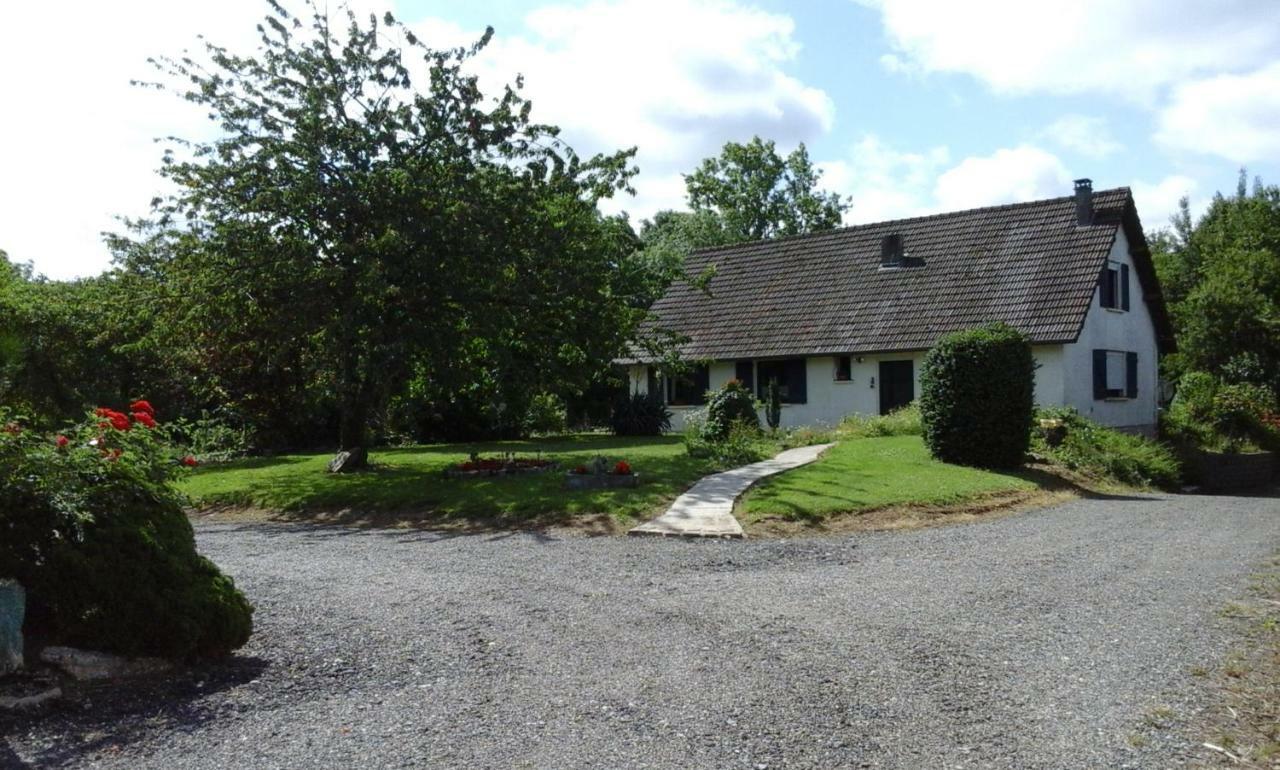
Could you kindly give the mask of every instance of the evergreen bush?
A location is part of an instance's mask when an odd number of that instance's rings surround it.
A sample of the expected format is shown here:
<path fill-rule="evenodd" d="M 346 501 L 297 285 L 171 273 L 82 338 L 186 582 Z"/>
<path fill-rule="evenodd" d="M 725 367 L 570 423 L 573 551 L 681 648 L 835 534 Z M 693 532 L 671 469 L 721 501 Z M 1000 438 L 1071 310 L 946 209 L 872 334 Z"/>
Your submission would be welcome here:
<path fill-rule="evenodd" d="M 252 629 L 252 608 L 227 576 L 196 552 L 193 530 L 182 508 L 183 500 L 170 483 L 173 474 L 196 460 L 173 454 L 166 446 L 164 428 L 157 424 L 149 404 L 134 402 L 131 415 L 103 408 L 60 436 L 45 436 L 25 428 L 22 420 L 0 410 L 0 534 L 0 577 L 15 577 L 28 591 L 27 631 L 47 641 L 126 655 L 144 655 L 183 659 L 223 656 L 246 643 Z"/>
<path fill-rule="evenodd" d="M 921 378 L 920 410 L 925 441 L 934 457 L 945 462 L 990 468 L 1012 468 L 1022 464 L 1029 445 L 1034 408 L 1034 361 L 1029 342 L 1023 334 L 1003 323 L 947 334 L 925 356 Z"/>
<path fill-rule="evenodd" d="M 662 401 L 660 394 L 644 394 L 636 392 L 623 397 L 616 402 L 610 421 L 610 426 L 613 433 L 620 436 L 657 436 L 670 429 L 671 412 Z"/>

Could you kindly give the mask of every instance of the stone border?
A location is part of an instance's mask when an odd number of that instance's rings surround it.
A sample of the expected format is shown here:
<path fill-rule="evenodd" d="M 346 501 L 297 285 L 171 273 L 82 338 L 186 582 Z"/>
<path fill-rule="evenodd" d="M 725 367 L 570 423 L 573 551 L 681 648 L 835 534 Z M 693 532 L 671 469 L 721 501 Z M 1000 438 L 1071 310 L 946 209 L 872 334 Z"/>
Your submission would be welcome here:
<path fill-rule="evenodd" d="M 639 474 L 615 474 L 611 473 L 601 474 L 579 474 L 570 472 L 565 475 L 565 487 L 569 489 L 596 489 L 633 488 L 639 485 Z"/>

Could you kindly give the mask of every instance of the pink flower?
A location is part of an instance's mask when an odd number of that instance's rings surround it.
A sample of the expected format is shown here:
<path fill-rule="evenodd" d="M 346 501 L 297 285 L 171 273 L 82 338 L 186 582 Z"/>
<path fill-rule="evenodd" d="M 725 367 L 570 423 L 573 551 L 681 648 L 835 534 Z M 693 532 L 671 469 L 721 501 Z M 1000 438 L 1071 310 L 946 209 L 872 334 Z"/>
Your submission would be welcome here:
<path fill-rule="evenodd" d="M 55 440 L 56 447 L 60 449 L 65 449 L 70 443 L 68 438 L 64 435 L 58 435 Z"/>

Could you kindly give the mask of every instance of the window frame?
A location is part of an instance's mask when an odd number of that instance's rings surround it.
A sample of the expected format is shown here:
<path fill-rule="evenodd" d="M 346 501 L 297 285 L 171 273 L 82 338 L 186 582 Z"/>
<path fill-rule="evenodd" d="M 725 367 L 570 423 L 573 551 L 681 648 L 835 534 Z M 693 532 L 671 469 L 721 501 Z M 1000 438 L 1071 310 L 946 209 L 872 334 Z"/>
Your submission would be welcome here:
<path fill-rule="evenodd" d="M 756 360 L 756 377 L 757 399 L 767 402 L 768 397 L 767 390 L 769 381 L 775 378 L 775 371 L 782 375 L 776 378 L 779 380 L 782 404 L 800 405 L 807 403 L 807 378 L 808 358 L 785 358 L 787 359 Z M 798 382 L 794 382 L 787 378 L 789 374 L 799 374 Z M 799 396 L 795 395 L 795 390 L 799 390 Z"/>
<path fill-rule="evenodd" d="M 1109 259 L 1107 263 L 1099 277 L 1099 303 L 1100 307 L 1116 312 L 1129 312 L 1131 307 L 1130 298 L 1130 285 L 1129 266 L 1125 263 Z"/>
<path fill-rule="evenodd" d="M 852 372 L 852 367 L 853 363 L 851 355 L 840 355 L 834 357 L 834 362 L 833 381 L 837 383 L 850 383 L 853 381 Z"/>
<path fill-rule="evenodd" d="M 668 375 L 663 378 L 663 394 L 665 402 L 668 406 L 687 407 L 705 406 L 707 399 L 706 395 L 709 388 L 709 364 L 693 364 L 688 373 L 681 375 Z"/>

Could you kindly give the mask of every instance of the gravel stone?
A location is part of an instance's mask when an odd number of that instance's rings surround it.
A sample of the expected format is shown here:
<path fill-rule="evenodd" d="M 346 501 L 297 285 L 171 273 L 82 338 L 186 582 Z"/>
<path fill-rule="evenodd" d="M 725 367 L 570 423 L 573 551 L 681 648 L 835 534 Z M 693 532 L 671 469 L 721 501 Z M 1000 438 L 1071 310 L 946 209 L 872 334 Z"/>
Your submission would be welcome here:
<path fill-rule="evenodd" d="M 1143 496 L 1086 500 L 973 525 L 813 539 L 742 541 L 564 537 L 524 533 L 465 536 L 276 525 L 198 525 L 199 548 L 235 578 L 257 606 L 255 636 L 229 661 L 185 671 L 166 681 L 106 688 L 40 719 L 0 718 L 0 765 L 123 768 L 463 767 L 468 768 L 1002 768 L 1171 767 L 1200 754 L 1184 725 L 1210 702 L 1204 682 L 1190 670 L 1219 664 L 1233 639 L 1218 613 L 1224 602 L 1245 592 L 1252 568 L 1280 547 L 1280 502 L 1274 497 Z"/>

